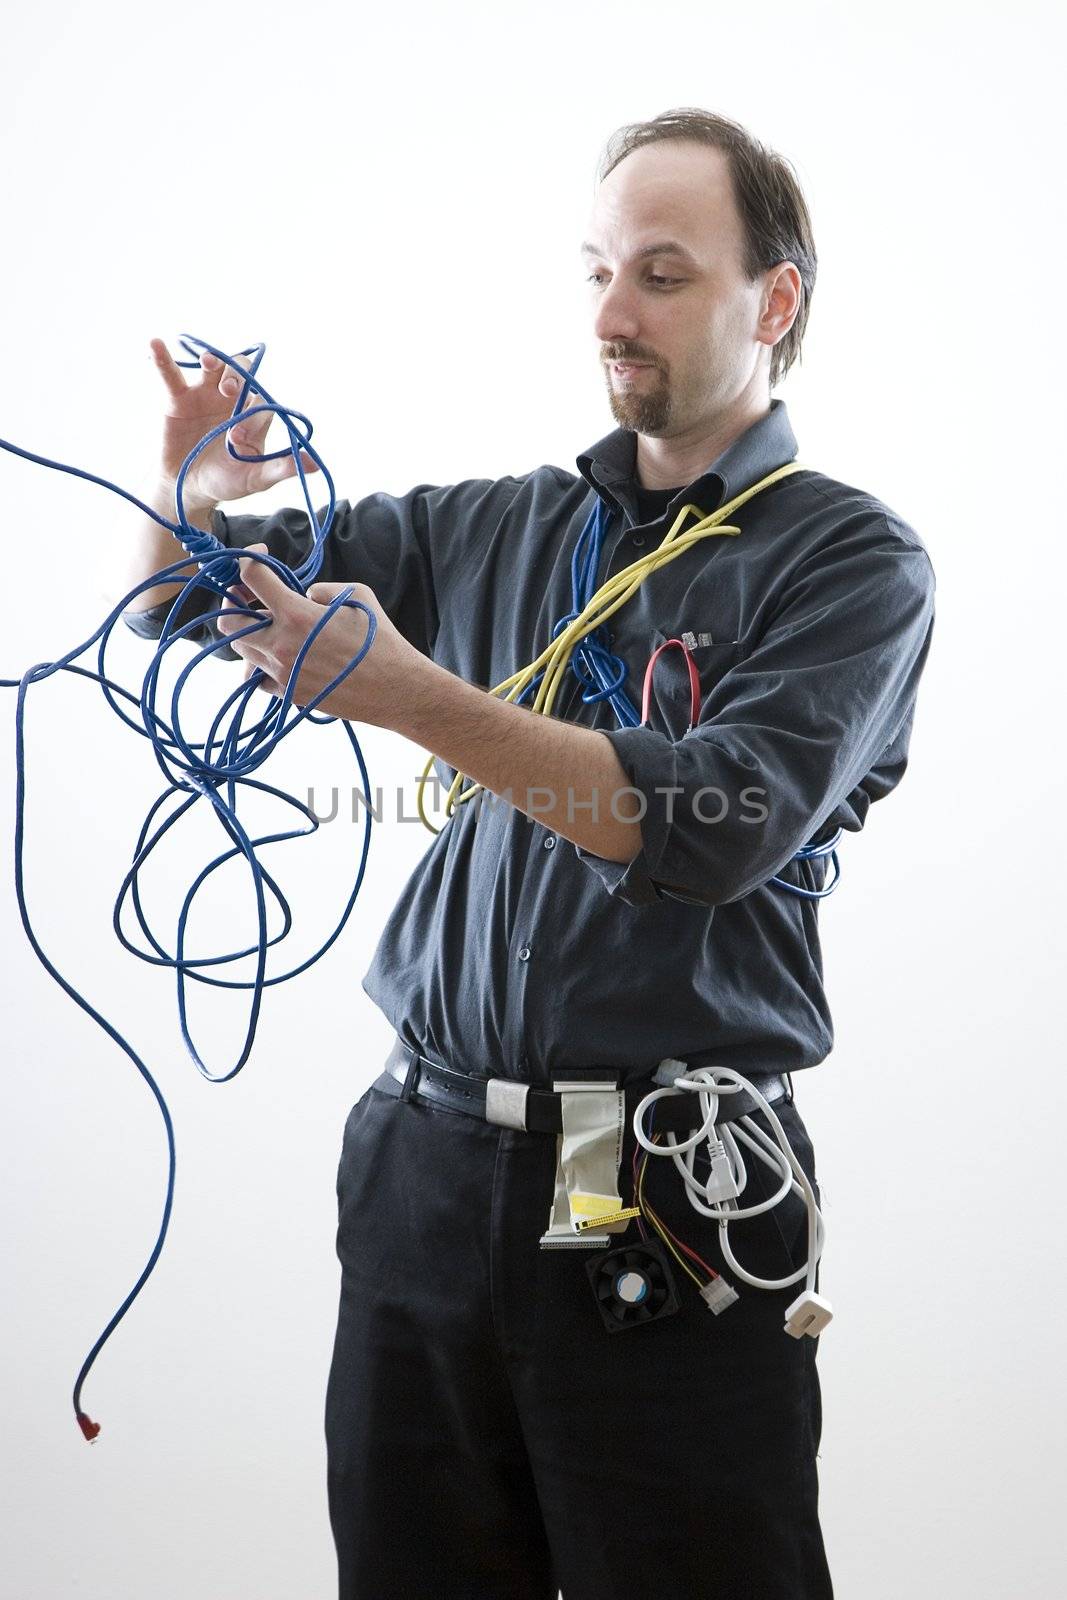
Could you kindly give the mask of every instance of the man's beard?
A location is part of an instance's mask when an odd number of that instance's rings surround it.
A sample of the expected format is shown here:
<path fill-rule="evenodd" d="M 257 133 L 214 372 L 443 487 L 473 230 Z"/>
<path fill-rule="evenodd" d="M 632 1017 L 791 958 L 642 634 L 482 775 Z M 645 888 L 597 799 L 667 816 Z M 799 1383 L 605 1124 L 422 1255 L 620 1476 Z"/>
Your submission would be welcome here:
<path fill-rule="evenodd" d="M 608 388 L 610 409 L 617 425 L 641 434 L 656 435 L 665 430 L 670 419 L 671 409 L 670 389 L 659 368 L 659 378 L 654 387 L 618 388 L 613 380 L 610 367 L 605 366 L 605 375 Z"/>

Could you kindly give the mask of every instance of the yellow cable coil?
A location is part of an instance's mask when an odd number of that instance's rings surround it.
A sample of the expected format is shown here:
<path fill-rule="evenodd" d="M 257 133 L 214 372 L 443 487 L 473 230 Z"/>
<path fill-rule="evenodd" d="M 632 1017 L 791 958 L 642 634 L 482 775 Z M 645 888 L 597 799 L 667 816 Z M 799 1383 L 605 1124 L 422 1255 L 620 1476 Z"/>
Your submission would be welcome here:
<path fill-rule="evenodd" d="M 726 524 L 726 518 L 755 495 L 786 476 L 807 469 L 796 461 L 785 464 L 708 516 L 690 502 L 681 508 L 672 526 L 656 550 L 634 562 L 607 579 L 581 612 L 535 660 L 487 692 L 511 701 L 519 697 L 542 669 L 545 673 L 529 710 L 549 717 L 570 663 L 571 656 L 584 637 L 602 625 L 632 597 L 646 577 L 708 537 L 740 534 L 741 528 Z M 450 818 L 456 805 L 470 799 L 483 785 L 476 783 L 460 793 L 465 774 L 457 773 L 445 799 L 446 818 Z M 441 832 L 427 817 L 424 806 L 425 785 L 434 764 L 431 756 L 418 782 L 418 811 L 423 824 L 434 834 Z M 682 525 L 690 512 L 699 520 L 683 535 Z"/>

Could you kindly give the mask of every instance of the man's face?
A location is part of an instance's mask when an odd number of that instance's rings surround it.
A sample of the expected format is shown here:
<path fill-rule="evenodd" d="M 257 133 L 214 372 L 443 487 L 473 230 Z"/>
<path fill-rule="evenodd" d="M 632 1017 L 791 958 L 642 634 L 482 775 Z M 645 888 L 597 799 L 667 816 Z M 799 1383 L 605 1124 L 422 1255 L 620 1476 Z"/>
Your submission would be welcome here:
<path fill-rule="evenodd" d="M 743 234 L 723 151 L 671 139 L 633 151 L 599 185 L 582 254 L 590 280 L 594 323 L 613 415 L 618 425 L 648 435 L 671 439 L 712 421 L 752 382 L 767 345 L 753 339 L 765 286 L 762 277 L 750 283 L 742 273 Z M 639 364 L 620 371 L 623 361 Z"/>

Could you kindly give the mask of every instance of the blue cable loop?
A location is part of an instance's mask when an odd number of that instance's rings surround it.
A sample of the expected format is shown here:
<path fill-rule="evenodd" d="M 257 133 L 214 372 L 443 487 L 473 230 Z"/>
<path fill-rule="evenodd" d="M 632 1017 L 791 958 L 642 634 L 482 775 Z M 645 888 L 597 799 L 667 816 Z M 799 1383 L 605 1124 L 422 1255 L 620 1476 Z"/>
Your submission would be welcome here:
<path fill-rule="evenodd" d="M 606 624 L 601 624 L 581 641 L 571 656 L 570 665 L 582 688 L 582 699 L 587 705 L 609 700 L 620 726 L 635 727 L 640 723 L 639 713 L 622 689 L 628 674 L 626 661 L 612 650 L 610 632 Z M 606 508 L 598 495 L 596 504 L 585 525 L 574 550 L 571 563 L 572 609 L 556 625 L 552 632 L 554 638 L 585 609 L 596 593 L 603 541 L 608 521 Z"/>
<path fill-rule="evenodd" d="M 168 1155 L 167 1189 L 157 1241 L 140 1276 L 89 1352 L 77 1376 L 72 1396 L 76 1419 L 88 1441 L 100 1430 L 81 1410 L 81 1390 L 97 1356 L 146 1283 L 163 1248 L 172 1208 L 176 1163 L 173 1125 L 166 1101 L 148 1067 L 126 1039 L 53 965 L 37 938 L 26 901 L 24 877 L 26 761 L 25 712 L 28 688 L 63 670 L 95 681 L 115 715 L 147 742 L 168 784 L 150 807 L 113 909 L 113 928 L 121 944 L 141 960 L 175 970 L 181 1036 L 199 1072 L 212 1083 L 228 1082 L 245 1065 L 253 1046 L 264 989 L 299 975 L 322 957 L 344 929 L 360 890 L 368 857 L 371 824 L 370 781 L 360 745 L 349 722 L 342 721 L 363 782 L 366 817 L 354 883 L 336 927 L 314 953 L 284 972 L 266 976 L 266 953 L 288 935 L 293 925 L 291 908 L 275 877 L 258 862 L 257 850 L 316 832 L 321 824 L 310 807 L 280 789 L 252 776 L 302 721 L 325 726 L 340 719 L 314 710 L 356 669 L 374 643 L 377 624 L 373 613 L 346 587 L 327 604 L 299 650 L 283 695 L 270 697 L 265 715 L 245 726 L 250 701 L 264 675 L 259 669 L 227 696 L 202 740 L 190 737 L 182 726 L 181 695 L 193 672 L 230 643 L 268 625 L 262 615 L 231 590 L 241 574 L 236 557 L 214 535 L 190 526 L 184 508 L 184 485 L 190 467 L 206 446 L 241 420 L 268 410 L 281 417 L 289 435 L 289 448 L 262 455 L 239 453 L 227 437 L 226 448 L 234 459 L 259 463 L 293 453 L 314 536 L 308 555 L 296 569 L 255 551 L 244 556 L 265 565 L 294 591 L 303 594 L 320 569 L 336 506 L 333 479 L 311 444 L 311 421 L 275 402 L 255 377 L 266 347 L 262 343 L 238 353 L 255 356 L 248 370 L 216 347 L 187 335 L 180 342 L 195 359 L 178 365 L 199 367 L 195 347 L 209 352 L 240 375 L 244 384 L 230 419 L 211 430 L 185 458 L 176 481 L 176 522 L 167 520 L 135 496 L 106 479 L 31 452 L 0 438 L 0 448 L 30 461 L 95 482 L 126 499 L 175 536 L 187 555 L 130 590 L 90 637 L 57 661 L 37 663 L 17 679 L 0 679 L 0 687 L 16 688 L 15 740 L 16 752 L 15 884 L 19 912 L 30 946 L 50 975 L 129 1057 L 154 1095 L 165 1127 Z M 198 873 L 181 906 L 172 952 L 153 934 L 141 898 L 139 876 L 153 850 L 200 800 L 210 808 L 230 846 Z M 189 955 L 185 930 L 198 893 L 220 868 L 242 856 L 250 869 L 258 929 L 257 943 L 227 954 Z M 171 604 L 156 650 L 137 695 L 109 676 L 106 654 L 112 632 L 136 596 L 178 575 L 191 557 L 201 563 Z M 192 1040 L 187 1011 L 188 981 L 252 992 L 245 1038 L 235 1065 L 228 1072 L 211 1073 Z M 368 632 L 359 650 L 331 682 L 301 708 L 293 707 L 293 691 L 305 658 L 321 632 L 342 607 L 365 614 Z M 177 616 L 194 589 L 207 586 L 232 602 L 231 616 L 251 618 L 248 626 L 202 647 L 176 675 L 166 717 L 159 704 L 161 670 L 170 650 L 221 609 L 221 605 L 178 627 Z M 238 793 L 249 789 L 296 810 L 308 825 L 252 836 L 237 817 Z M 328 512 L 320 525 L 311 504 L 300 449 L 314 460 L 328 486 Z M 255 975 L 249 979 L 224 978 L 204 971 L 255 956 Z M 134 942 L 121 925 L 127 897 L 146 948 Z M 96 672 L 75 663 L 97 643 Z M 276 932 L 268 929 L 268 895 L 281 923 Z M 241 410 L 250 389 L 263 403 Z M 156 818 L 175 797 L 178 801 L 157 825 Z M 139 713 L 137 721 L 119 702 Z"/>
<path fill-rule="evenodd" d="M 809 890 L 776 876 L 769 881 L 798 897 L 810 900 L 820 900 L 834 891 L 841 876 L 840 862 L 835 848 L 842 836 L 843 829 L 839 826 L 832 836 L 821 844 L 802 846 L 793 856 L 792 860 L 807 860 L 818 859 L 829 855 L 834 871 L 833 878 L 819 890 Z"/>
<path fill-rule="evenodd" d="M 626 662 L 612 650 L 610 634 L 606 624 L 602 624 L 576 647 L 569 664 L 583 688 L 582 699 L 586 704 L 609 700 L 620 727 L 640 726 L 640 715 L 622 688 L 628 673 Z M 603 540 L 611 514 L 598 494 L 596 501 L 576 544 L 571 561 L 572 609 L 555 624 L 552 637 L 556 637 L 580 615 L 596 592 Z M 829 854 L 834 870 L 833 879 L 818 890 L 807 889 L 776 875 L 767 882 L 799 898 L 818 901 L 833 892 L 840 878 L 840 864 L 835 848 L 844 831 L 840 828 L 823 844 L 801 846 L 791 859 L 801 861 L 819 859 Z M 518 699 L 520 704 L 542 679 L 543 673 L 537 676 Z"/>

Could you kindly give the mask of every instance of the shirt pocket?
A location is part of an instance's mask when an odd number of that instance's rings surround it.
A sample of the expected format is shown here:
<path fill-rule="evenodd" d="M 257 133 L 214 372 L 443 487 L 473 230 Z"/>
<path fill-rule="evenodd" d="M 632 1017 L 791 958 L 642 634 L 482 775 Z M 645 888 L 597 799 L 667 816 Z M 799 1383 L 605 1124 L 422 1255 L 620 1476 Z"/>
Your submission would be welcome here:
<path fill-rule="evenodd" d="M 648 725 L 674 739 L 683 738 L 690 724 L 692 707 L 692 690 L 689 670 L 684 651 L 676 647 L 665 651 L 658 659 L 653 670 Z M 739 640 L 690 646 L 688 653 L 695 665 L 700 683 L 699 694 L 701 713 L 723 678 L 742 657 L 742 647 Z M 678 638 L 678 634 L 667 635 L 657 629 L 653 633 L 650 655 L 670 638 Z"/>

